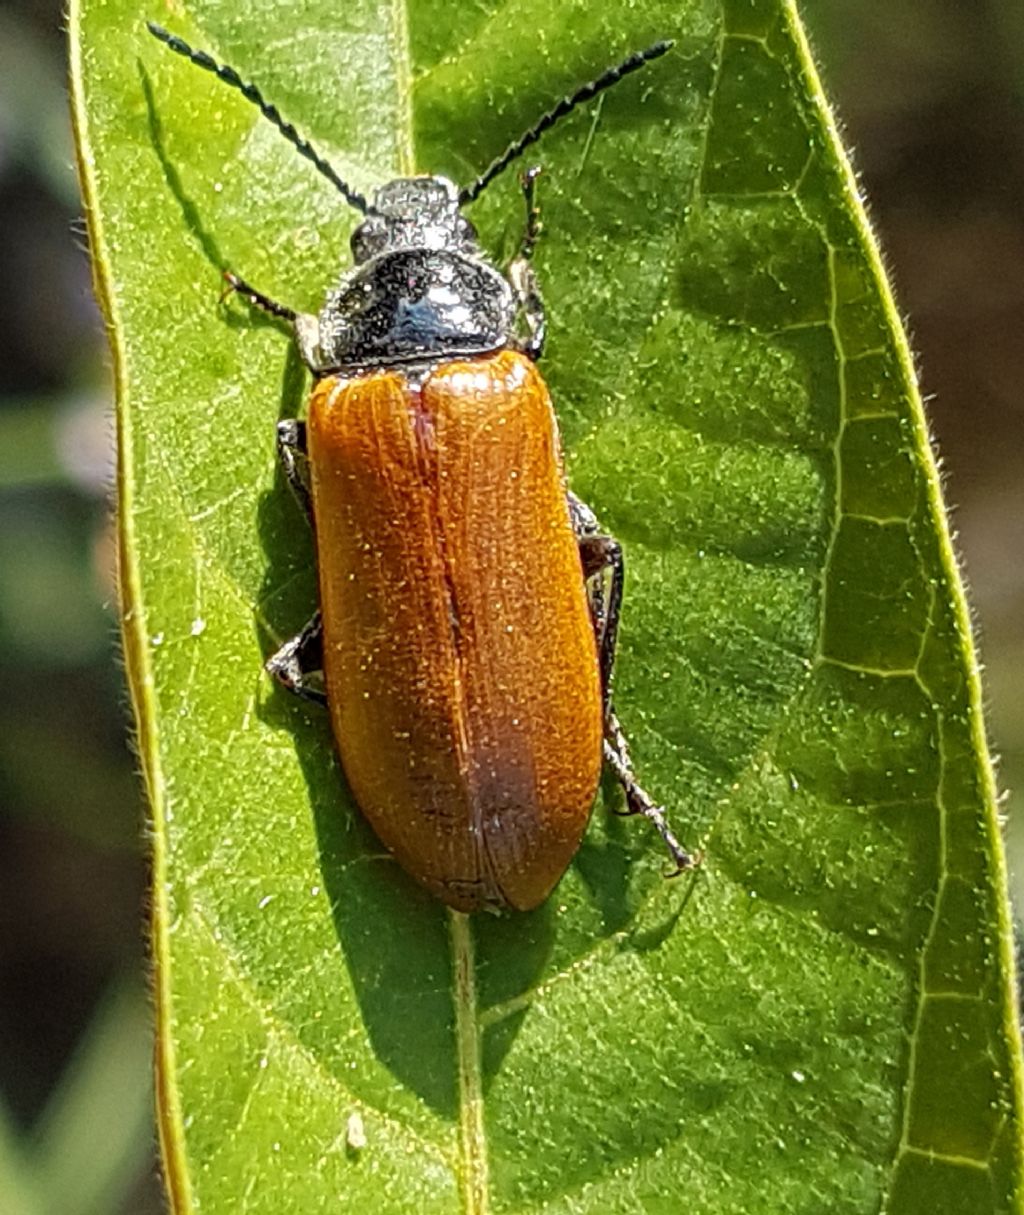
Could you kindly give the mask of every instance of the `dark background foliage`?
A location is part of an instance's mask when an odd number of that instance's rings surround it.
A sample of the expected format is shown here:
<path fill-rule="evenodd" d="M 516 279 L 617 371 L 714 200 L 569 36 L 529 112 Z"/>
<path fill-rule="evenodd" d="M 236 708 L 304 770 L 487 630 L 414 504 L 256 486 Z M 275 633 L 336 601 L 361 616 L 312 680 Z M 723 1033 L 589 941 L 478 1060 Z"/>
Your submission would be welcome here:
<path fill-rule="evenodd" d="M 147 887 L 143 809 L 128 738 L 128 707 L 118 660 L 109 483 L 112 463 L 111 391 L 101 325 L 92 301 L 66 109 L 61 11 L 57 0 L 6 0 L 0 15 L 0 704 L 0 1180 L 0 1207 L 15 1200 L 7 1182 L 47 1205 L 74 1191 L 77 1211 L 148 1213 L 162 1207 L 153 1174 L 143 928 Z M 801 6 L 854 156 L 916 349 L 988 669 L 989 718 L 1004 787 L 1024 789 L 1024 247 L 1024 11 L 1015 0 L 982 0 L 965 7 L 934 0 L 805 0 Z M 1024 816 L 1020 796 L 1007 802 L 1011 867 L 1024 879 Z"/>

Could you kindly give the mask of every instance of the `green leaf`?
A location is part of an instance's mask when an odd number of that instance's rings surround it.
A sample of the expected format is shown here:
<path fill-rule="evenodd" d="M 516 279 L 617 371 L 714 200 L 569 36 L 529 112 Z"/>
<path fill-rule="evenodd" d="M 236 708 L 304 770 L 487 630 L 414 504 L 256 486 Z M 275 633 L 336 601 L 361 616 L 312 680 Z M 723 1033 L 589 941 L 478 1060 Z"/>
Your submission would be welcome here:
<path fill-rule="evenodd" d="M 528 916 L 452 917 L 398 873 L 346 796 L 325 720 L 272 689 L 260 666 L 275 641 L 302 626 L 316 600 L 310 538 L 274 467 L 273 420 L 302 410 L 305 378 L 282 330 L 238 305 L 215 306 L 225 265 L 291 306 L 313 310 L 345 265 L 353 214 L 249 104 L 152 41 L 128 0 L 80 0 L 72 9 L 75 109 L 99 291 L 109 320 L 118 385 L 125 648 L 153 814 L 161 1123 L 176 1212 L 430 1212 L 967 1213 L 1022 1211 L 1019 1048 L 1003 865 L 973 650 L 907 347 L 791 2 L 716 0 L 375 4 L 192 3 L 155 16 L 255 81 L 360 190 L 418 168 L 468 180 L 562 93 L 631 50 L 671 35 L 674 51 L 565 121 L 540 144 L 545 235 L 537 257 L 552 328 L 545 370 L 561 415 L 572 483 L 625 544 L 630 571 L 616 698 L 642 776 L 707 860 L 694 882 L 663 882 L 664 856 L 648 828 L 609 816 L 610 787 L 573 866 L 549 903 Z M 510 172 L 473 209 L 488 248 L 507 256 L 521 230 L 520 199 Z"/>

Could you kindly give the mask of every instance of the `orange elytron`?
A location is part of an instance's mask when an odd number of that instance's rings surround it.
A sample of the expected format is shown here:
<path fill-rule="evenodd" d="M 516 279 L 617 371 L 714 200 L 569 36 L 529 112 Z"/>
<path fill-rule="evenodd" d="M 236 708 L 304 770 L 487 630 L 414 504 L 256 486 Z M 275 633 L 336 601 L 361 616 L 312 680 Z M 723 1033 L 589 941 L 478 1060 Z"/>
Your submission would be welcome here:
<path fill-rule="evenodd" d="M 395 370 L 320 380 L 309 405 L 308 440 L 318 547 L 326 693 L 344 769 L 358 803 L 403 866 L 444 901 L 468 911 L 487 904 L 531 908 L 545 898 L 573 857 L 587 823 L 602 764 L 603 708 L 595 637 L 562 477 L 555 421 L 547 389 L 531 361 L 507 349 L 491 357 L 442 364 L 417 385 Z"/>

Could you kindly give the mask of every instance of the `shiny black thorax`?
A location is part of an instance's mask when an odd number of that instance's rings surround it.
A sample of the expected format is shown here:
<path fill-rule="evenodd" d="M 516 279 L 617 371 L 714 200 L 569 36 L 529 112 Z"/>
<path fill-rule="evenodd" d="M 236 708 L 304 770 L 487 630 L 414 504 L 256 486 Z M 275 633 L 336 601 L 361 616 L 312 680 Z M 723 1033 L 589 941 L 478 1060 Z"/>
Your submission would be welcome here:
<path fill-rule="evenodd" d="M 354 230 L 351 243 L 355 266 L 330 293 L 317 319 L 312 365 L 321 374 L 489 353 L 510 343 L 518 309 L 511 284 L 482 254 L 474 228 L 460 211 L 457 186 L 442 177 L 417 177 L 392 181 L 378 190 L 365 220 Z"/>

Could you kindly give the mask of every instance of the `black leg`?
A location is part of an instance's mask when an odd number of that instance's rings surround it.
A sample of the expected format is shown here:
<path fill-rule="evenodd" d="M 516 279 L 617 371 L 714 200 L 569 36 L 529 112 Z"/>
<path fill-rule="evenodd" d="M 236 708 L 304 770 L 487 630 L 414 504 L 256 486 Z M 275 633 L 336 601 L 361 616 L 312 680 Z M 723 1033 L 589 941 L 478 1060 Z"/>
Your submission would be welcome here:
<path fill-rule="evenodd" d="M 603 691 L 607 711 L 616 650 L 624 580 L 624 561 L 620 544 L 612 536 L 599 535 L 579 538 L 579 549 L 585 577 L 588 582 L 588 592 L 599 650 L 599 661 Z M 604 575 L 610 570 L 610 579 L 606 589 Z"/>
<path fill-rule="evenodd" d="M 613 537 L 602 533 L 596 517 L 589 507 L 570 492 L 568 497 L 571 520 L 578 544 L 598 650 L 605 711 L 609 711 L 610 686 L 615 657 L 624 582 L 624 561 L 621 546 Z M 604 575 L 609 571 L 611 575 L 607 587 Z"/>
<path fill-rule="evenodd" d="M 526 224 L 518 256 L 521 260 L 530 261 L 542 229 L 540 217 L 540 209 L 535 200 L 536 182 L 542 171 L 540 166 L 535 165 L 525 171 L 520 178 L 526 210 Z"/>
<path fill-rule="evenodd" d="M 701 854 L 690 854 L 678 841 L 668 824 L 664 807 L 656 805 L 636 780 L 623 733 L 615 713 L 609 709 L 606 720 L 606 738 L 604 744 L 604 757 L 623 789 L 627 803 L 626 815 L 640 815 L 648 819 L 658 832 L 672 859 L 673 870 L 665 876 L 673 877 L 693 868 L 700 863 Z"/>
<path fill-rule="evenodd" d="M 611 687 L 624 585 L 624 561 L 621 545 L 612 537 L 602 532 L 594 511 L 570 492 L 568 496 L 571 521 L 576 535 L 598 651 L 604 710 L 604 758 L 622 787 L 626 801 L 625 815 L 642 815 L 654 825 L 669 852 L 674 868 L 668 876 L 674 876 L 694 867 L 700 858 L 683 848 L 669 827 L 663 807 L 657 805 L 636 780 L 626 738 L 611 702 Z M 606 581 L 605 576 L 610 570 L 610 579 Z"/>
<path fill-rule="evenodd" d="M 287 482 L 309 521 L 313 521 L 310 475 L 307 446 L 306 423 L 295 419 L 284 419 L 277 423 L 277 451 Z"/>
<path fill-rule="evenodd" d="M 546 323 L 544 306 L 536 276 L 531 265 L 532 256 L 542 228 L 539 208 L 535 201 L 535 182 L 541 171 L 540 167 L 534 166 L 523 174 L 521 179 L 526 211 L 526 224 L 518 255 L 509 267 L 509 277 L 516 294 L 519 309 L 525 321 L 526 335 L 519 344 L 523 352 L 533 360 L 537 360 L 543 352 L 546 333 Z"/>
<path fill-rule="evenodd" d="M 326 706 L 327 700 L 323 685 L 323 644 L 321 615 L 318 610 L 301 632 L 284 643 L 265 663 L 265 670 L 287 689 L 305 700 Z"/>
<path fill-rule="evenodd" d="M 275 301 L 257 290 L 231 271 L 224 271 L 224 277 L 228 284 L 222 299 L 232 292 L 240 294 L 252 305 L 273 316 L 286 321 L 294 327 L 295 335 L 300 354 L 309 369 L 318 377 L 328 369 L 323 361 L 319 345 L 319 321 L 315 315 L 299 313 Z"/>
<path fill-rule="evenodd" d="M 297 313 L 293 310 L 276 302 L 257 290 L 231 271 L 224 271 L 224 277 L 229 285 L 225 293 L 235 292 L 241 295 L 253 305 L 274 316 L 292 323 L 296 320 Z"/>

